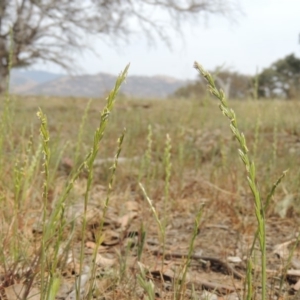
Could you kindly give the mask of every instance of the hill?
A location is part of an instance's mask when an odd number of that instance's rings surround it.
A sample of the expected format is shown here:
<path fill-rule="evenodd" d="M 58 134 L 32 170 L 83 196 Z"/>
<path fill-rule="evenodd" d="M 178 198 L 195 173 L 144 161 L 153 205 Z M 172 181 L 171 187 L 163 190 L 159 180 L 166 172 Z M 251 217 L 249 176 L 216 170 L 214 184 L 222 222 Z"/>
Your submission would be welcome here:
<path fill-rule="evenodd" d="M 93 75 L 68 76 L 41 71 L 23 71 L 15 70 L 12 72 L 11 85 L 11 92 L 16 94 L 29 95 L 65 96 L 84 97 L 101 97 L 112 88 L 116 80 L 116 76 L 105 73 L 101 73 Z M 176 79 L 171 77 L 161 76 L 128 76 L 126 82 L 121 89 L 121 93 L 125 95 L 137 98 L 165 98 L 173 93 L 181 87 L 186 85 L 187 81 Z"/>

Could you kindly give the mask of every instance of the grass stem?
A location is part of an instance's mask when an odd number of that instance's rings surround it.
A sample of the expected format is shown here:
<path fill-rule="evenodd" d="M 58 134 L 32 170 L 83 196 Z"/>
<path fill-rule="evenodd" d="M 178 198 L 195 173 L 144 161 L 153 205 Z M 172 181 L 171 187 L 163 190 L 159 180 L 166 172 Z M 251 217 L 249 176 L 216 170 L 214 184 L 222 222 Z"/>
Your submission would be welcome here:
<path fill-rule="evenodd" d="M 254 162 L 250 159 L 249 152 L 248 148 L 246 144 L 246 139 L 244 135 L 240 130 L 238 126 L 237 119 L 234 110 L 230 108 L 227 102 L 224 92 L 216 87 L 213 77 L 208 72 L 204 70 L 202 66 L 196 62 L 195 62 L 194 66 L 203 77 L 204 77 L 208 84 L 208 88 L 211 94 L 215 96 L 220 102 L 219 107 L 222 112 L 230 121 L 230 128 L 233 134 L 237 140 L 240 147 L 238 150 L 239 155 L 245 166 L 247 174 L 247 178 L 248 184 L 252 192 L 254 198 L 255 214 L 257 220 L 258 228 L 258 237 L 261 253 L 261 271 L 262 299 L 265 300 L 267 297 L 267 283 L 266 260 L 266 235 L 265 226 L 266 222 L 265 217 L 265 207 L 262 201 L 256 180 L 256 170 Z M 248 293 L 251 292 L 250 286 L 248 286 Z M 251 294 L 249 297 L 251 298 Z"/>

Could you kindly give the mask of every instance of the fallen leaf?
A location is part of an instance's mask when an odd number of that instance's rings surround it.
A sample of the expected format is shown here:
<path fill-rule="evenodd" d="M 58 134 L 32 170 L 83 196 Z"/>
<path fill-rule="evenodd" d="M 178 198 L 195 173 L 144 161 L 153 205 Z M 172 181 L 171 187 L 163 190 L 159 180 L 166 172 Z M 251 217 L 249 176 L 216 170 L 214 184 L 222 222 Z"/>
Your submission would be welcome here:
<path fill-rule="evenodd" d="M 242 261 L 242 259 L 240 257 L 236 256 L 234 257 L 231 256 L 227 257 L 227 260 L 232 263 L 241 263 Z"/>
<path fill-rule="evenodd" d="M 128 201 L 125 203 L 125 207 L 127 211 L 136 212 L 140 211 L 139 210 L 139 204 L 135 201 Z"/>
<path fill-rule="evenodd" d="M 292 194 L 288 194 L 280 201 L 279 201 L 276 203 L 274 211 L 282 218 L 285 218 L 290 207 L 292 207 L 294 201 L 294 197 Z"/>
<path fill-rule="evenodd" d="M 120 224 L 120 226 L 122 230 L 126 230 L 129 226 L 131 221 L 139 215 L 137 213 L 132 211 L 133 212 L 130 212 L 123 216 L 119 218 L 118 219 L 118 220 Z"/>
<path fill-rule="evenodd" d="M 104 236 L 102 244 L 108 246 L 112 246 L 118 244 L 120 240 L 120 237 L 118 233 L 114 231 L 110 230 L 108 230 L 104 232 Z"/>
<path fill-rule="evenodd" d="M 274 248 L 273 253 L 279 257 L 279 258 L 284 259 L 288 259 L 288 258 L 290 254 L 289 245 L 297 241 L 295 240 L 297 239 L 293 239 L 289 241 L 287 241 L 287 242 L 275 245 Z"/>
<path fill-rule="evenodd" d="M 115 259 L 106 258 L 99 254 L 97 254 L 96 259 L 96 264 L 101 267 L 110 267 L 114 265 L 116 261 Z"/>
<path fill-rule="evenodd" d="M 16 300 L 23 299 L 26 288 L 27 287 L 23 284 L 14 284 L 4 289 L 4 292 L 7 299 L 12 300 Z M 36 288 L 32 287 L 34 288 L 31 288 L 27 297 L 26 298 L 26 299 L 35 300 L 40 300 L 40 291 Z"/>
<path fill-rule="evenodd" d="M 297 291 L 300 289 L 300 280 L 297 281 L 297 282 L 293 287 L 294 290 Z"/>
<path fill-rule="evenodd" d="M 87 248 L 94 249 L 96 248 L 96 243 L 91 241 L 87 241 L 85 245 L 86 245 Z M 107 247 L 101 245 L 99 246 L 98 247 L 98 253 L 101 252 L 105 252 L 107 251 Z"/>

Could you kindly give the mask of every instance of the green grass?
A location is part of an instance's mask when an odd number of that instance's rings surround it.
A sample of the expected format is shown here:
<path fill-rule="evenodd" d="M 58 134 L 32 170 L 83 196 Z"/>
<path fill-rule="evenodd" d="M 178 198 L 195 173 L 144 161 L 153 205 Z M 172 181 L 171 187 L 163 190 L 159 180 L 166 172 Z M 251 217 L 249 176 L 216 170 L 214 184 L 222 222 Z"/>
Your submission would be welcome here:
<path fill-rule="evenodd" d="M 204 70 L 202 66 L 195 62 L 195 67 L 206 80 L 210 91 L 220 102 L 219 107 L 221 111 L 230 121 L 230 128 L 234 136 L 237 140 L 239 149 L 238 150 L 239 155 L 245 167 L 247 176 L 246 177 L 253 196 L 254 207 L 254 211 L 257 221 L 257 232 L 255 236 L 252 249 L 250 251 L 248 260 L 247 275 L 249 273 L 247 291 L 247 299 L 252 299 L 253 295 L 251 286 L 252 282 L 250 275 L 252 270 L 252 256 L 256 239 L 258 238 L 261 254 L 261 286 L 262 290 L 261 295 L 262 299 L 267 299 L 267 261 L 266 238 L 266 210 L 269 205 L 269 201 L 273 195 L 283 176 L 280 177 L 273 186 L 266 201 L 262 199 L 256 178 L 257 173 L 254 161 L 250 157 L 245 137 L 238 127 L 237 118 L 233 109 L 229 107 L 224 93 L 222 90 L 218 90 L 212 77 L 208 72 Z M 277 149 L 277 126 L 276 122 L 274 126 L 273 145 L 273 159 L 272 164 L 275 165 Z M 277 117 L 274 121 L 277 122 Z"/>
<path fill-rule="evenodd" d="M 126 77 L 127 68 L 107 99 L 95 99 L 89 102 L 85 99 L 5 96 L 1 101 L 0 162 L 0 221 L 0 280 L 1 291 L 17 283 L 24 284 L 23 299 L 34 290 L 40 291 L 40 299 L 54 299 L 64 286 L 70 267 L 74 285 L 74 299 L 84 293 L 84 299 L 130 299 L 155 299 L 155 292 L 163 299 L 195 299 L 201 294 L 196 279 L 198 273 L 210 278 L 206 259 L 198 260 L 201 271 L 195 266 L 193 255 L 203 249 L 203 257 L 216 257 L 225 262 L 228 256 L 239 256 L 249 266 L 239 271 L 244 273 L 243 280 L 221 277 L 222 272 L 216 272 L 220 277 L 211 281 L 246 287 L 236 290 L 242 299 L 267 298 L 271 295 L 286 297 L 289 291 L 284 285 L 291 256 L 283 267 L 284 273 L 278 272 L 281 287 L 277 294 L 269 286 L 276 278 L 268 275 L 266 271 L 272 257 L 272 247 L 293 237 L 299 225 L 300 148 L 299 143 L 300 130 L 299 113 L 300 103 L 291 101 L 226 101 L 223 94 L 216 88 L 210 75 L 198 66 L 200 71 L 207 78 L 212 92 L 220 102 L 212 98 L 188 100 L 146 101 L 132 100 L 120 97 L 114 104 L 119 86 Z M 278 210 L 288 196 L 292 199 L 280 217 Z M 219 103 L 223 112 L 230 120 L 230 127 L 218 108 Z M 210 228 L 228 227 L 224 234 Z M 184 253 L 181 259 L 171 257 L 172 253 Z M 271 228 L 283 224 L 276 235 Z M 282 183 L 282 171 L 290 169 Z M 261 261 L 260 267 L 255 255 L 258 251 Z M 78 207 L 74 214 L 69 214 L 73 207 Z M 285 229 L 285 224 L 289 224 L 289 236 Z M 166 276 L 172 272 L 170 284 Z M 112 242 L 113 232 L 118 237 Z M 245 165 L 239 164 L 239 155 Z"/>

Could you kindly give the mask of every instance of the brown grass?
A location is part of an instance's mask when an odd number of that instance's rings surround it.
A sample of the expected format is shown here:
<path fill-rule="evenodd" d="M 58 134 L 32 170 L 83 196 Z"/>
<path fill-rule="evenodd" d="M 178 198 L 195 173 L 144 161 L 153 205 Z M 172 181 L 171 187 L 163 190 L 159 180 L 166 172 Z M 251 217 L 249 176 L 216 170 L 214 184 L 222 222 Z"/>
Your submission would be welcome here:
<path fill-rule="evenodd" d="M 86 242 L 92 243 L 103 206 L 110 176 L 110 169 L 117 147 L 117 140 L 125 126 L 126 133 L 109 207 L 101 253 L 106 259 L 116 259 L 109 268 L 104 262 L 98 271 L 95 292 L 97 299 L 142 299 L 144 292 L 137 282 L 136 275 L 139 271 L 136 262 L 136 250 L 140 245 L 142 223 L 146 230 L 147 236 L 141 261 L 150 269 L 147 278 L 152 278 L 160 298 L 171 299 L 175 290 L 176 280 L 169 282 L 178 271 L 184 259 L 170 259 L 165 262 L 166 275 L 163 280 L 155 277 L 155 271 L 161 270 L 160 262 L 158 229 L 150 210 L 138 185 L 139 181 L 146 186 L 147 192 L 159 214 L 163 212 L 165 189 L 164 151 L 166 135 L 170 135 L 172 146 L 171 159 L 170 200 L 167 206 L 166 253 L 187 253 L 192 234 L 195 215 L 201 205 L 205 204 L 198 235 L 195 242 L 195 252 L 202 252 L 203 256 L 215 257 L 224 261 L 230 256 L 244 257 L 255 233 L 256 225 L 250 193 L 245 178 L 244 168 L 239 160 L 236 147 L 226 120 L 220 113 L 214 100 L 181 101 L 177 100 L 155 101 L 118 99 L 99 151 L 90 198 L 91 215 L 89 219 Z M 35 117 L 39 106 L 47 116 L 50 135 L 50 147 L 52 154 L 50 165 L 49 206 L 47 210 L 51 211 L 70 173 L 76 167 L 73 163 L 78 131 L 87 100 L 81 99 L 38 97 L 15 97 L 9 137 L 4 135 L 1 158 L 0 191 L 0 235 L 1 239 L 0 268 L 2 289 L 18 282 L 25 282 L 26 272 L 37 250 L 40 237 L 39 218 L 41 214 L 43 177 L 41 156 L 30 182 L 25 186 L 20 183 L 20 202 L 18 207 L 16 187 L 31 161 L 39 143 L 39 120 Z M 255 147 L 255 159 L 262 198 L 266 196 L 272 185 L 284 170 L 289 169 L 287 176 L 275 195 L 268 213 L 267 236 L 269 267 L 278 271 L 282 262 L 274 260 L 272 252 L 274 245 L 293 238 L 299 225 L 300 149 L 300 130 L 299 115 L 300 103 L 279 101 L 232 101 L 231 105 L 235 111 L 252 153 Z M 182 300 L 191 298 L 193 281 L 197 294 L 204 285 L 201 280 L 242 288 L 242 281 L 225 275 L 212 262 L 210 267 L 203 262 L 192 264 Z M 93 132 L 99 121 L 99 113 L 105 105 L 104 100 L 99 99 L 92 102 L 83 134 L 83 140 L 80 146 L 80 162 L 92 145 Z M 75 184 L 67 202 L 80 213 L 86 180 L 84 171 Z M 152 125 L 152 161 L 146 170 L 143 166 L 144 155 L 147 149 L 148 124 Z M 62 282 L 74 277 L 76 265 L 72 267 L 68 265 L 61 266 Z M 75 223 L 75 233 L 71 245 L 76 253 L 80 236 L 76 232 L 80 217 Z M 64 235 L 66 240 L 72 229 L 71 223 L 65 228 Z M 86 244 L 86 256 L 89 252 L 93 244 Z M 34 284 L 38 286 L 38 275 Z M 288 284 L 284 290 L 291 290 Z M 239 267 L 243 273 L 243 264 Z M 71 269 L 71 274 L 64 273 Z M 283 202 L 289 198 L 291 202 Z M 170 290 L 165 289 L 170 284 Z"/>

